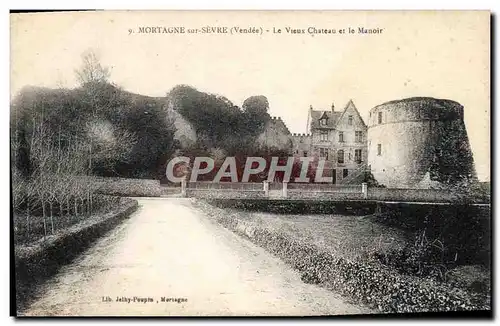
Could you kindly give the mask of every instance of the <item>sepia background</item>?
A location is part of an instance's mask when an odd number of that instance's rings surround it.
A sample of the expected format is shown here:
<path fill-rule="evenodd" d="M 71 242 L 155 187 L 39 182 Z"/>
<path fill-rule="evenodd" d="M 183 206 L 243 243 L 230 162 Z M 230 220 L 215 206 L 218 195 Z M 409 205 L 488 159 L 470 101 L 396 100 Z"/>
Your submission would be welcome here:
<path fill-rule="evenodd" d="M 343 108 L 351 98 L 366 122 L 370 108 L 387 101 L 416 96 L 427 96 L 454 100 L 464 105 L 466 124 L 479 180 L 490 181 L 490 15 L 488 11 L 370 12 L 350 12 L 340 11 L 306 12 L 283 11 L 279 12 L 236 11 L 218 12 L 157 11 L 135 12 L 116 12 L 11 14 L 11 97 L 26 85 L 53 87 L 73 87 L 77 85 L 74 72 L 79 66 L 83 52 L 91 48 L 98 53 L 103 64 L 112 67 L 111 80 L 131 92 L 153 96 L 164 96 L 175 85 L 188 84 L 202 91 L 221 94 L 239 106 L 249 95 L 262 94 L 269 99 L 271 115 L 282 117 L 291 132 L 305 133 L 309 106 L 328 110 L 334 102 L 336 108 Z M 187 28 L 200 28 L 204 26 L 261 27 L 272 31 L 263 35 L 249 34 L 129 34 L 128 29 L 138 30 L 140 26 L 183 26 Z M 332 35 L 287 34 L 284 27 L 309 28 L 383 28 L 383 34 L 358 34 Z M 282 28 L 283 34 L 272 34 L 273 27 Z"/>
<path fill-rule="evenodd" d="M 21 316 L 250 316 L 295 316 L 464 311 L 491 314 L 491 202 L 490 165 L 490 13 L 486 11 L 163 11 L 11 14 L 10 131 L 11 253 L 14 257 L 15 301 L 10 314 Z M 178 164 L 174 173 L 186 179 L 164 180 L 170 158 L 208 156 L 221 173 L 229 156 L 237 161 L 236 174 L 242 172 L 247 156 L 284 158 L 294 154 L 293 174 L 299 172 L 297 160 L 307 155 L 329 164 L 308 166 L 307 176 L 313 183 L 288 182 L 268 170 L 254 175 L 251 182 L 222 182 L 213 169 L 199 178 L 188 165 Z M 263 34 L 140 34 L 141 28 L 173 28 L 235 27 L 262 30 Z M 289 33 L 286 29 L 306 28 L 346 30 L 336 34 Z M 465 118 L 453 102 L 432 98 L 455 100 L 465 107 Z M 473 172 L 469 138 L 479 181 Z M 359 34 L 359 29 L 375 30 L 379 33 Z"/>

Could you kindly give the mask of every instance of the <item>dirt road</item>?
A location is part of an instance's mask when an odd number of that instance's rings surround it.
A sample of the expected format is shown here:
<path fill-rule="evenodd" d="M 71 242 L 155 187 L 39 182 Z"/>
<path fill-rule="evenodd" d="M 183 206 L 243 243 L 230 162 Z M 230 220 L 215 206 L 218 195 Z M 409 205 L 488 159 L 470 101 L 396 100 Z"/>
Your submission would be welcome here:
<path fill-rule="evenodd" d="M 261 248 L 210 221 L 193 207 L 189 199 L 139 199 L 140 208 L 133 216 L 99 241 L 72 264 L 66 267 L 44 287 L 42 297 L 33 303 L 24 315 L 133 316 L 200 316 L 231 316 L 326 315 L 367 313 L 367 309 L 347 303 L 337 295 L 320 287 L 303 283 L 299 274 Z"/>

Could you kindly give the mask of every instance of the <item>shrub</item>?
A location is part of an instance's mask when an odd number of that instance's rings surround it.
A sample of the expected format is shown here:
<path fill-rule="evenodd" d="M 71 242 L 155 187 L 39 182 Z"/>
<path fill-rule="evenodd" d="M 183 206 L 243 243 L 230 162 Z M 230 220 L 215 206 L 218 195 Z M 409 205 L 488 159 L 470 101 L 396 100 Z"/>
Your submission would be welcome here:
<path fill-rule="evenodd" d="M 162 195 L 162 189 L 159 180 L 143 179 L 112 178 L 111 178 L 95 178 L 96 188 L 97 188 L 96 192 L 109 195 L 116 196 L 145 197 L 158 197 Z"/>

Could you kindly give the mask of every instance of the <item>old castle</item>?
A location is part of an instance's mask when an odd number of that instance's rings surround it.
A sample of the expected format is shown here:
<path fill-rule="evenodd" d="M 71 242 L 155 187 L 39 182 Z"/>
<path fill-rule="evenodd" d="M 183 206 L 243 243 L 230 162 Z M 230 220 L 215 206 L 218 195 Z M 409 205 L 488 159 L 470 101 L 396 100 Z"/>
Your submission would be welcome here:
<path fill-rule="evenodd" d="M 297 157 L 310 156 L 318 158 L 322 158 L 326 161 L 324 176 L 333 178 L 333 183 L 345 183 L 359 175 L 366 166 L 367 156 L 367 143 L 366 139 L 367 127 L 351 99 L 342 110 L 336 111 L 333 105 L 330 110 L 317 110 L 310 107 L 307 120 L 307 134 L 301 134 L 291 133 L 284 122 L 280 117 L 272 117 L 266 125 L 263 132 L 258 136 L 257 141 L 261 146 L 284 150 Z M 196 134 L 192 126 L 171 105 L 167 105 L 167 112 L 174 122 L 176 129 L 175 138 L 179 140 L 182 146 L 188 146 L 196 141 Z"/>
<path fill-rule="evenodd" d="M 370 171 L 378 182 L 390 187 L 403 188 L 426 188 L 438 182 L 460 181 L 465 179 L 477 181 L 470 146 L 463 118 L 463 106 L 454 101 L 429 98 L 411 98 L 384 103 L 370 110 L 369 127 L 363 120 L 352 99 L 340 110 L 336 111 L 334 105 L 328 110 L 309 107 L 306 134 L 291 133 L 280 117 L 273 117 L 268 121 L 263 132 L 257 137 L 257 142 L 262 146 L 284 150 L 297 157 L 312 157 L 325 159 L 324 176 L 331 177 L 335 184 L 359 183 L 363 180 L 366 171 Z M 196 141 L 196 133 L 190 124 L 169 105 L 167 112 L 174 120 L 177 130 L 175 136 L 184 147 Z"/>

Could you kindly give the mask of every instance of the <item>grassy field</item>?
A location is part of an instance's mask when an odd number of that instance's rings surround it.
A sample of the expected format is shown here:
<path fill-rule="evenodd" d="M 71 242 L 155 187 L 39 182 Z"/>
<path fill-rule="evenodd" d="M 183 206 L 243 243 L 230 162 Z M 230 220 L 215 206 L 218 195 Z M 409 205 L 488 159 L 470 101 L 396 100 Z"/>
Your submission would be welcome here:
<path fill-rule="evenodd" d="M 230 213 L 240 217 L 241 221 L 285 234 L 301 242 L 309 243 L 323 250 L 347 259 L 364 259 L 374 252 L 386 252 L 403 249 L 408 242 L 409 235 L 400 230 L 374 222 L 369 216 L 351 216 L 326 214 L 308 215 L 297 215 L 289 214 L 283 215 L 255 212 L 247 212 L 230 209 Z"/>
<path fill-rule="evenodd" d="M 442 252 L 436 241 L 430 241 L 423 235 L 417 232 L 403 229 L 378 222 L 378 217 L 373 215 L 360 216 L 329 214 L 280 214 L 226 207 L 217 207 L 214 202 L 210 203 L 198 200 L 194 204 L 214 221 L 259 245 L 283 260 L 301 273 L 304 282 L 314 283 L 341 293 L 348 299 L 361 302 L 382 312 L 419 312 L 473 310 L 490 310 L 490 289 L 489 270 L 483 266 L 456 267 L 446 266 L 435 260 Z"/>

